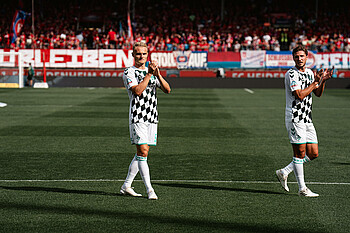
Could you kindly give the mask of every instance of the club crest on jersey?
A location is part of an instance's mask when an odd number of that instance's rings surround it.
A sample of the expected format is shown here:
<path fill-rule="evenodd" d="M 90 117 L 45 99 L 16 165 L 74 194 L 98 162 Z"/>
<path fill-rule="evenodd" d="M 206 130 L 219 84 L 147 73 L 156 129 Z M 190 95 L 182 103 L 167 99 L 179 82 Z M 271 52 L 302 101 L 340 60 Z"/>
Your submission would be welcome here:
<path fill-rule="evenodd" d="M 297 86 L 297 85 L 296 81 L 292 81 L 291 84 L 292 89 L 293 88 Z"/>

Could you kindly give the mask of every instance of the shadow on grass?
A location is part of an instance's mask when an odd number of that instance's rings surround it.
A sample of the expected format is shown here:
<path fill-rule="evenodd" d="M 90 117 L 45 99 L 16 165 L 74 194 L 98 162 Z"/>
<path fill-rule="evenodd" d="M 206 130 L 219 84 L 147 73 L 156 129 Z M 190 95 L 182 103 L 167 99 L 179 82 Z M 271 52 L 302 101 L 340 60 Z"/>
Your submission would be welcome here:
<path fill-rule="evenodd" d="M 39 212 L 45 214 L 51 214 L 55 215 L 60 214 L 69 215 L 72 217 L 76 216 L 93 217 L 100 217 L 109 219 L 116 222 L 115 220 L 132 223 L 136 227 L 142 227 L 147 226 L 148 230 L 152 228 L 159 229 L 160 226 L 166 232 L 167 227 L 170 229 L 174 230 L 174 225 L 188 229 L 194 229 L 198 232 L 224 231 L 229 232 L 267 232 L 272 233 L 276 232 L 293 233 L 305 232 L 305 229 L 301 230 L 297 225 L 288 227 L 284 226 L 274 226 L 266 224 L 253 223 L 229 222 L 229 220 L 224 222 L 208 220 L 201 218 L 198 219 L 182 217 L 166 216 L 162 215 L 161 213 L 157 215 L 137 213 L 115 210 L 113 206 L 108 206 L 107 209 L 96 209 L 83 207 L 48 205 L 40 204 L 12 203 L 0 201 L 0 208 L 3 210 L 11 210 L 35 212 Z M 322 231 L 311 230 L 309 229 L 306 231 L 311 233 L 315 232 L 322 233 Z"/>
<path fill-rule="evenodd" d="M 40 192 L 38 191 L 49 192 L 63 193 L 74 194 L 80 194 L 93 195 L 112 196 L 122 196 L 121 194 L 117 193 L 112 193 L 100 191 L 79 190 L 68 189 L 62 188 L 40 187 L 26 186 L 19 186 L 15 187 L 7 186 L 0 186 L 0 189 L 12 190 L 23 191 L 29 191 Z"/>
<path fill-rule="evenodd" d="M 196 184 L 191 184 L 171 183 L 160 183 L 154 182 L 151 184 L 162 186 L 174 187 L 179 188 L 198 189 L 212 190 L 225 191 L 245 192 L 250 193 L 256 193 L 282 195 L 286 195 L 286 194 L 282 192 L 278 192 L 265 190 L 247 189 L 241 188 L 232 188 L 212 186 L 208 185 Z"/>
<path fill-rule="evenodd" d="M 350 165 L 350 162 L 331 162 L 331 164 L 342 165 Z"/>

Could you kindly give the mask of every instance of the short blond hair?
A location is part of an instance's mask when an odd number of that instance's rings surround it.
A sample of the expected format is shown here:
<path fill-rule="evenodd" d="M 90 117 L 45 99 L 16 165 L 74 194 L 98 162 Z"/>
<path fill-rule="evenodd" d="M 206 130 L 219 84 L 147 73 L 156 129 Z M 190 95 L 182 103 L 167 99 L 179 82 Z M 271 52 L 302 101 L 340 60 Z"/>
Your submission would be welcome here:
<path fill-rule="evenodd" d="M 135 52 L 136 47 L 146 47 L 148 51 L 147 43 L 146 45 L 146 43 L 141 41 L 142 42 L 135 42 L 133 46 L 133 52 Z"/>

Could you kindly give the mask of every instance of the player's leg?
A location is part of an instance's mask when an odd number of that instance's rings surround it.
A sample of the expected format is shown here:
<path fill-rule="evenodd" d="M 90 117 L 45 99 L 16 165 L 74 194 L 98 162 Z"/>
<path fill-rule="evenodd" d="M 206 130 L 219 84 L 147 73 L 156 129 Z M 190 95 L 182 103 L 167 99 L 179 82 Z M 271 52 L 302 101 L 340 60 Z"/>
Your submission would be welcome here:
<path fill-rule="evenodd" d="M 33 85 L 33 76 L 29 75 L 27 78 L 27 83 L 31 88 Z"/>
<path fill-rule="evenodd" d="M 306 153 L 308 154 L 308 158 L 306 155 L 305 158 L 303 160 L 304 163 L 307 163 L 317 158 L 318 156 L 318 142 L 317 138 L 316 131 L 312 123 L 307 123 L 306 126 L 306 142 L 307 140 L 306 147 Z M 310 189 L 306 188 L 307 189 L 301 190 L 299 191 L 299 195 L 304 196 L 311 197 L 315 197 L 320 196 L 317 194 L 312 192 Z"/>
<path fill-rule="evenodd" d="M 149 125 L 148 123 L 148 132 L 147 130 L 148 137 L 148 141 L 147 143 L 148 147 L 147 154 L 149 150 L 149 146 L 156 146 L 157 142 L 157 131 L 158 125 L 154 123 L 150 123 Z M 144 182 L 146 186 L 148 195 L 148 199 L 155 200 L 159 199 L 158 198 L 152 186 L 151 185 L 149 171 L 148 172 L 148 177 L 147 174 L 144 178 Z"/>
<path fill-rule="evenodd" d="M 292 144 L 293 152 L 293 168 L 297 182 L 299 187 L 299 191 L 305 189 L 306 187 L 306 185 L 304 179 L 303 158 L 304 160 L 306 149 L 306 144 Z"/>
<path fill-rule="evenodd" d="M 299 196 L 315 197 L 319 195 L 312 192 L 306 186 L 304 176 L 304 161 L 307 148 L 307 125 L 304 123 L 292 123 L 290 131 L 290 141 L 292 145 L 293 151 L 293 169 L 299 188 Z"/>
<path fill-rule="evenodd" d="M 307 130 L 306 134 L 307 138 L 307 152 L 309 159 L 308 161 L 304 160 L 306 161 L 304 162 L 308 162 L 315 159 L 318 157 L 319 150 L 318 152 L 318 141 L 316 131 L 313 124 L 312 123 L 308 123 L 310 124 L 307 124 Z"/>
<path fill-rule="evenodd" d="M 296 124 L 290 121 L 286 121 L 286 127 L 289 139 L 291 144 L 302 144 L 305 139 L 304 139 L 299 135 L 303 135 L 303 130 L 301 126 L 300 128 L 300 124 Z M 281 169 L 275 171 L 276 176 L 279 181 L 280 181 L 281 185 L 285 191 L 289 192 L 289 188 L 287 184 L 288 175 L 294 170 L 294 164 L 293 159 L 288 165 Z"/>
<path fill-rule="evenodd" d="M 138 160 L 138 164 L 140 173 L 145 186 L 148 194 L 148 198 L 151 199 L 158 199 L 151 184 L 149 168 L 147 161 L 149 149 L 149 145 L 148 144 L 144 144 L 142 145 L 136 145 L 137 149 L 137 155 L 136 159 Z"/>
<path fill-rule="evenodd" d="M 304 163 L 305 153 L 307 149 L 307 145 L 306 143 L 304 144 L 292 144 L 294 156 L 293 157 L 293 164 L 294 168 L 293 169 L 298 183 L 299 189 L 299 194 L 300 196 L 313 197 L 318 197 L 319 195 L 315 193 L 314 193 L 308 188 L 306 186 L 304 178 L 304 169 L 303 165 Z"/>
<path fill-rule="evenodd" d="M 289 192 L 289 188 L 287 182 L 288 176 L 293 170 L 293 161 L 292 161 L 285 167 L 281 169 L 275 171 L 276 176 L 285 191 Z"/>
<path fill-rule="evenodd" d="M 288 175 L 291 171 L 294 171 L 298 183 L 299 189 L 299 194 L 305 196 L 316 196 L 317 194 L 312 193 L 306 186 L 304 178 L 304 169 L 303 165 L 305 161 L 310 161 L 309 157 L 306 156 L 307 146 L 307 141 L 310 140 L 310 135 L 308 135 L 308 128 L 306 124 L 300 123 L 286 122 L 286 126 L 290 142 L 292 144 L 293 152 L 293 158 L 292 162 L 282 169 L 276 170 L 276 175 L 282 186 L 286 191 L 290 191 L 287 185 L 287 181 Z"/>
<path fill-rule="evenodd" d="M 136 160 L 136 156 L 138 155 L 135 155 L 131 162 L 129 166 L 128 173 L 125 181 L 121 188 L 120 193 L 123 194 L 127 194 L 133 196 L 142 196 L 142 195 L 135 192 L 131 186 L 133 181 L 139 170 L 138 165 L 138 161 Z"/>
<path fill-rule="evenodd" d="M 317 158 L 318 158 L 318 144 L 313 143 L 311 144 L 309 143 L 306 145 L 307 149 L 306 149 L 308 156 L 309 154 L 308 159 L 307 161 L 306 159 L 306 157 L 304 163 L 309 162 Z"/>
<path fill-rule="evenodd" d="M 276 171 L 276 174 L 283 187 L 286 191 L 289 191 L 289 189 L 287 185 L 287 180 L 288 176 L 294 169 L 294 164 L 293 159 L 287 166 L 283 168 Z M 318 149 L 317 144 L 306 144 L 306 151 L 305 155 L 303 159 L 303 163 L 305 164 L 310 162 L 314 159 L 318 157 Z M 308 156 L 309 154 L 310 156 L 310 157 Z"/>
<path fill-rule="evenodd" d="M 133 181 L 139 170 L 139 167 L 137 158 L 137 154 L 135 154 L 129 166 L 128 173 L 125 181 L 121 188 L 120 193 L 125 195 L 138 196 L 142 196 L 142 195 L 135 192 L 131 186 Z M 137 124 L 131 124 L 129 125 L 131 144 L 135 144 L 139 143 L 142 137 L 142 135 L 140 136 L 139 129 L 139 125 Z"/>
<path fill-rule="evenodd" d="M 318 144 L 316 143 L 307 143 L 306 146 L 306 152 L 303 160 L 304 164 L 310 162 L 318 157 Z M 291 161 L 287 166 L 283 168 L 276 171 L 276 174 L 279 178 L 279 180 L 285 180 L 285 182 L 286 182 L 288 175 L 292 172 L 294 167 L 293 165 L 293 161 Z M 290 191 L 289 190 L 287 186 L 284 187 L 287 187 L 286 191 Z"/>

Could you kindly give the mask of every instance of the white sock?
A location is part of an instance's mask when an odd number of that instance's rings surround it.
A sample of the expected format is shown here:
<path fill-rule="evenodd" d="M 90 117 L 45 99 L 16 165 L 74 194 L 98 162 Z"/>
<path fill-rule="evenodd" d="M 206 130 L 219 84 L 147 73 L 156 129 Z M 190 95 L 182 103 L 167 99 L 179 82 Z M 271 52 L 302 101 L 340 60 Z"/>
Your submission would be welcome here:
<path fill-rule="evenodd" d="M 303 161 L 304 160 L 299 158 L 293 157 L 293 163 L 295 176 L 297 180 L 299 187 L 299 191 L 304 189 L 306 186 L 304 179 Z"/>
<path fill-rule="evenodd" d="M 293 170 L 294 169 L 293 162 L 293 161 L 289 163 L 286 167 L 282 169 L 282 171 L 285 175 L 289 175 Z"/>
<path fill-rule="evenodd" d="M 151 185 L 150 176 L 149 167 L 147 161 L 147 157 L 137 156 L 136 155 L 137 162 L 138 160 L 138 165 L 141 176 L 148 193 L 151 191 L 153 191 L 153 189 Z"/>
<path fill-rule="evenodd" d="M 304 164 L 305 163 L 311 162 L 311 160 L 306 154 L 303 160 Z"/>
<path fill-rule="evenodd" d="M 131 185 L 133 181 L 139 170 L 138 163 L 138 161 L 136 159 L 136 155 L 135 155 L 129 166 L 128 174 L 125 181 L 123 185 L 125 188 L 130 187 L 131 187 Z"/>
<path fill-rule="evenodd" d="M 289 175 L 293 170 L 294 169 L 293 162 L 292 160 L 292 162 L 287 165 L 287 166 L 282 169 L 282 171 L 285 175 Z M 306 154 L 303 160 L 303 163 L 307 163 L 311 162 L 311 160 Z"/>

